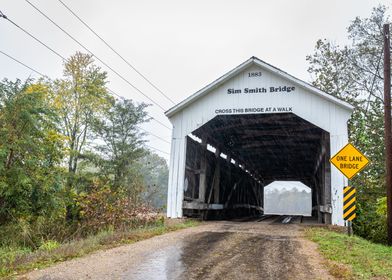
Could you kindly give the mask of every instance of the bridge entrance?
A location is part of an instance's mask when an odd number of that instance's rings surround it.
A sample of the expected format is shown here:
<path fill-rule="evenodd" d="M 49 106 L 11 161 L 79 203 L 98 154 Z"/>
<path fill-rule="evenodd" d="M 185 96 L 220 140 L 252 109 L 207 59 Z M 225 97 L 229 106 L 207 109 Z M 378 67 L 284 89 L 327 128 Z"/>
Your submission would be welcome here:
<path fill-rule="evenodd" d="M 309 187 L 312 191 L 302 196 L 310 198 L 307 214 L 317 218 L 321 222 L 330 223 L 330 212 L 323 206 L 331 203 L 331 194 L 330 165 L 328 160 L 330 156 L 329 145 L 329 133 L 291 113 L 272 114 L 221 115 L 216 117 L 191 133 L 187 138 L 183 210 L 184 216 L 201 216 L 205 218 L 230 218 L 243 216 L 260 215 L 271 208 L 270 200 L 275 199 L 271 193 L 264 197 L 264 188 L 276 181 L 297 181 Z M 281 199 L 282 205 L 274 205 L 273 209 L 278 212 L 269 214 L 294 214 Z M 300 205 L 303 201 L 295 202 Z"/>

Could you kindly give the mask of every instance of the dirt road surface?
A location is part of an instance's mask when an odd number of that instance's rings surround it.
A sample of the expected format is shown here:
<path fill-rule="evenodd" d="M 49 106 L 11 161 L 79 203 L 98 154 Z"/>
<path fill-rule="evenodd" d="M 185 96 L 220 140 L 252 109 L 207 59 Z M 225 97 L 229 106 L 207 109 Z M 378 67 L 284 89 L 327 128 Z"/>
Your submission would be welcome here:
<path fill-rule="evenodd" d="M 333 279 L 323 267 L 321 258 L 317 252 L 315 244 L 303 238 L 302 226 L 295 224 L 279 224 L 268 222 L 234 222 L 223 221 L 219 222 L 209 222 L 197 227 L 174 232 L 132 244 L 104 251 L 100 251 L 84 257 L 65 262 L 43 270 L 34 271 L 22 277 L 22 279 L 39 279 L 43 280 L 74 279 L 209 279 Z"/>

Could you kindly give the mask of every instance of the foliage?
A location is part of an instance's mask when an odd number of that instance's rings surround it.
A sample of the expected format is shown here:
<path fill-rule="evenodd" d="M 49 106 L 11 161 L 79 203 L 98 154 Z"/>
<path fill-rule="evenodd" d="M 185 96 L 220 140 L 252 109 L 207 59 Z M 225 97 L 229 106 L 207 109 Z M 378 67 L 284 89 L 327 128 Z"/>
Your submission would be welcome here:
<path fill-rule="evenodd" d="M 142 103 L 138 105 L 129 100 L 114 100 L 106 90 L 107 74 L 95 65 L 91 55 L 77 53 L 66 60 L 64 67 L 64 76 L 54 81 L 46 80 L 9 81 L 5 79 L 0 84 L 0 274 L 8 273 L 15 267 L 27 268 L 33 264 L 49 263 L 54 261 L 83 254 L 87 250 L 94 250 L 101 244 L 108 244 L 110 240 L 116 240 L 122 231 L 126 237 L 131 228 L 161 223 L 161 218 L 154 209 L 144 203 L 142 194 L 148 186 L 144 179 L 145 163 L 141 160 L 150 153 L 144 148 L 143 134 L 138 127 L 148 120 L 145 110 L 147 105 Z M 149 178 L 153 181 L 165 180 L 160 175 L 160 166 L 166 164 L 163 159 L 155 155 L 157 171 L 150 168 Z M 97 236 L 98 241 L 75 241 L 103 231 L 107 232 Z M 79 244 L 80 248 L 70 248 Z M 155 192 L 150 199 L 154 199 Z"/>
<path fill-rule="evenodd" d="M 84 230 L 84 233 L 91 233 L 98 232 L 103 226 L 108 227 L 115 229 L 134 226 L 145 225 L 156 221 L 158 214 L 148 207 L 134 204 L 132 200 L 119 190 L 113 190 L 108 186 L 99 187 L 99 184 L 95 184 L 90 192 L 91 193 L 81 194 L 78 199 L 78 204 L 80 208 L 80 220 L 81 228 L 89 230 L 88 231 Z"/>
<path fill-rule="evenodd" d="M 377 208 L 372 205 L 367 205 L 366 200 L 360 199 L 357 205 L 357 210 L 356 210 L 358 214 L 353 226 L 355 234 L 366 238 L 374 242 L 386 244 L 387 242 L 387 238 L 386 217 L 378 213 Z"/>
<path fill-rule="evenodd" d="M 327 259 L 331 274 L 337 278 L 350 279 L 392 279 L 392 248 L 384 245 L 372 243 L 360 237 L 354 236 L 350 237 L 346 234 L 338 233 L 321 228 L 308 228 L 305 235 L 311 240 L 315 242 L 319 245 L 319 249 L 323 255 Z"/>
<path fill-rule="evenodd" d="M 386 197 L 382 197 L 377 200 L 377 204 L 376 213 L 382 217 L 386 218 L 387 216 L 387 199 Z"/>
<path fill-rule="evenodd" d="M 60 243 L 56 241 L 52 240 L 48 240 L 46 241 L 42 244 L 41 245 L 38 249 L 44 251 L 51 251 L 59 247 L 60 245 Z"/>
<path fill-rule="evenodd" d="M 63 139 L 57 130 L 57 119 L 53 109 L 47 102 L 48 91 L 45 86 L 38 84 L 33 84 L 30 79 L 23 83 L 18 79 L 15 83 L 4 79 L 0 84 L 0 225 L 11 220 L 26 217 L 48 215 L 61 203 L 56 195 L 61 191 L 61 182 L 62 168 L 58 165 L 62 159 L 63 151 Z"/>
<path fill-rule="evenodd" d="M 166 160 L 151 152 L 147 152 L 139 161 L 140 168 L 140 172 L 143 176 L 144 180 L 145 189 L 143 193 L 143 201 L 152 206 L 160 209 L 164 208 L 166 204 L 167 192 L 168 177 L 169 173 L 168 166 Z"/>
<path fill-rule="evenodd" d="M 308 56 L 307 60 L 310 65 L 308 70 L 313 76 L 313 84 L 323 90 L 354 105 L 355 109 L 349 123 L 349 140 L 372 161 L 367 168 L 354 178 L 352 185 L 358 188 L 358 201 L 361 208 L 360 216 L 354 223 L 354 228 L 357 233 L 372 240 L 379 242 L 386 239 L 374 234 L 375 228 L 381 229 L 385 220 L 376 213 L 375 207 L 377 200 L 385 194 L 384 174 L 385 170 L 383 119 L 383 77 L 382 73 L 383 65 L 382 55 L 383 41 L 382 27 L 384 23 L 388 22 L 387 11 L 383 5 L 374 8 L 370 17 L 364 19 L 357 17 L 347 29 L 348 34 L 351 44 L 341 47 L 332 43 L 325 39 L 317 42 L 314 54 Z"/>
<path fill-rule="evenodd" d="M 94 128 L 97 134 L 104 143 L 103 145 L 97 145 L 96 148 L 99 154 L 95 161 L 100 169 L 101 174 L 105 175 L 107 179 L 111 181 L 113 188 L 118 189 L 126 190 L 129 196 L 132 196 L 135 202 L 142 189 L 143 188 L 136 188 L 142 184 L 137 180 L 138 175 L 133 167 L 138 159 L 144 155 L 145 151 L 142 145 L 144 142 L 142 139 L 143 134 L 139 131 L 138 125 L 147 121 L 147 113 L 145 112 L 146 104 L 135 105 L 131 100 L 118 100 L 108 111 L 104 118 L 96 121 Z"/>
<path fill-rule="evenodd" d="M 53 102 L 61 119 L 61 131 L 66 136 L 68 149 L 68 172 L 73 174 L 77 172 L 77 167 L 80 156 L 87 143 L 88 138 L 90 135 L 93 123 L 97 119 L 103 116 L 102 115 L 110 106 L 112 99 L 106 89 L 106 72 L 103 72 L 99 67 L 95 66 L 91 55 L 78 52 L 66 61 L 64 65 L 64 78 L 57 80 L 50 84 L 52 90 Z"/>

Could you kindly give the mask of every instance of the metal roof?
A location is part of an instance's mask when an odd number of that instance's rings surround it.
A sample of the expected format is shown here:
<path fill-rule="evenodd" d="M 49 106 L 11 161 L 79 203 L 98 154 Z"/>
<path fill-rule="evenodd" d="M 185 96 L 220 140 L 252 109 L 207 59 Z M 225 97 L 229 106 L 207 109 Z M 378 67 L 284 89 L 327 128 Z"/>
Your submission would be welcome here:
<path fill-rule="evenodd" d="M 258 58 L 253 56 L 238 66 L 216 80 L 179 103 L 171 108 L 165 112 L 166 117 L 171 117 L 184 108 L 190 106 L 194 102 L 200 98 L 204 96 L 230 79 L 245 69 L 253 65 L 256 65 L 266 70 L 276 74 L 290 81 L 296 85 L 300 86 L 321 97 L 340 106 L 345 109 L 351 112 L 354 108 L 351 104 L 329 94 L 317 88 L 312 85 L 293 76 L 263 61 Z"/>

